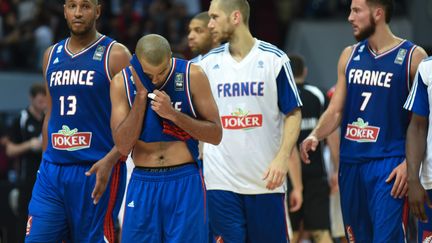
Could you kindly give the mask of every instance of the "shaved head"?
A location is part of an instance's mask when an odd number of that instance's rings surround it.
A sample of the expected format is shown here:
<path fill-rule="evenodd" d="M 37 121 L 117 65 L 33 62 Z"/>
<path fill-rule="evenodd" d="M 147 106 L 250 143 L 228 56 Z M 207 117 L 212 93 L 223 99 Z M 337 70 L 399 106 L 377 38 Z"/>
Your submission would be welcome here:
<path fill-rule="evenodd" d="M 248 26 L 250 13 L 250 8 L 249 3 L 245 0 L 212 0 L 212 2 L 216 3 L 219 8 L 223 11 L 225 12 L 225 14 L 229 16 L 231 13 L 237 10 L 240 12 L 243 18 L 243 23 L 247 26 Z"/>
<path fill-rule="evenodd" d="M 98 0 L 87 0 L 90 2 L 96 5 L 98 5 L 98 3 L 99 5 Z M 67 1 L 69 0 L 65 0 L 65 4 Z"/>
<path fill-rule="evenodd" d="M 140 38 L 136 46 L 135 53 L 139 60 L 145 60 L 152 65 L 157 66 L 161 64 L 167 58 L 171 57 L 171 50 L 170 45 L 166 39 L 162 36 L 155 34 L 150 34 L 144 36 Z"/>

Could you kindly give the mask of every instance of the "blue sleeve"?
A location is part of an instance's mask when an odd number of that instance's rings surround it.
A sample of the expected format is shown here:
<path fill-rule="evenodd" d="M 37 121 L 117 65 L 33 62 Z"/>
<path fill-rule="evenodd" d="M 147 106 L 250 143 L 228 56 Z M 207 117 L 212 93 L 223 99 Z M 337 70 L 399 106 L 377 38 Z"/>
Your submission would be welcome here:
<path fill-rule="evenodd" d="M 413 112 L 421 116 L 428 117 L 429 115 L 429 104 L 428 99 L 427 86 L 424 84 L 423 79 L 420 73 L 418 72 L 415 78 L 412 90 L 411 90 L 406 102 L 405 101 L 404 107 L 405 109 Z"/>
<path fill-rule="evenodd" d="M 276 79 L 277 84 L 278 96 L 278 104 L 279 108 L 284 114 L 288 114 L 296 108 L 301 107 L 302 105 L 296 85 L 293 76 L 289 62 L 285 62 L 282 66 Z"/>

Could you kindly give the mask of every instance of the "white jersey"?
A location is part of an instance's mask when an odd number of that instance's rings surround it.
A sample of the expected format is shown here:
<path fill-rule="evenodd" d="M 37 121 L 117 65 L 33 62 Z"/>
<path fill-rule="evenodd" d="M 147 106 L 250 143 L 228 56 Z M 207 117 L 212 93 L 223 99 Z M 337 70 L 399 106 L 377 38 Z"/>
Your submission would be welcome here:
<path fill-rule="evenodd" d="M 259 194 L 281 192 L 286 192 L 286 187 L 282 186 L 272 191 L 265 188 L 266 182 L 261 178 L 280 148 L 285 115 L 301 105 L 287 55 L 271 44 L 255 39 L 255 44 L 246 57 L 240 62 L 235 61 L 230 54 L 228 43 L 212 50 L 198 63 L 203 69 L 209 79 L 213 95 L 218 107 L 223 129 L 223 137 L 221 143 L 217 146 L 209 144 L 204 144 L 204 176 L 206 184 L 208 190 L 227 190 L 242 194 Z"/>
<path fill-rule="evenodd" d="M 432 57 L 430 57 L 422 61 L 419 65 L 418 69 L 412 89 L 410 93 L 404 106 L 404 108 L 417 114 L 421 116 L 428 117 L 429 122 L 427 138 L 426 154 L 425 159 L 422 164 L 421 172 L 420 176 L 422 184 L 426 190 L 432 189 L 432 113 L 430 112 L 432 104 Z"/>

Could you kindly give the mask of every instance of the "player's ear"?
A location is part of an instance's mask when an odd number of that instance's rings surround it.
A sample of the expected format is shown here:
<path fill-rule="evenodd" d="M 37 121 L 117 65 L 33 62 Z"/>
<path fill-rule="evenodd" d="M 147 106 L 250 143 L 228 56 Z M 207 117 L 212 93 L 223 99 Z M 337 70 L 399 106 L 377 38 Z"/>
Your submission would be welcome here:
<path fill-rule="evenodd" d="M 382 18 L 385 22 L 385 12 L 383 8 L 381 7 L 377 7 L 373 9 L 373 17 L 375 21 L 376 22 L 380 21 Z"/>
<path fill-rule="evenodd" d="M 234 23 L 236 25 L 240 23 L 241 23 L 242 19 L 242 16 L 239 10 L 236 10 L 232 12 L 231 16 Z"/>
<path fill-rule="evenodd" d="M 98 4 L 96 6 L 96 18 L 97 20 L 100 16 L 101 12 L 101 6 L 102 5 Z"/>

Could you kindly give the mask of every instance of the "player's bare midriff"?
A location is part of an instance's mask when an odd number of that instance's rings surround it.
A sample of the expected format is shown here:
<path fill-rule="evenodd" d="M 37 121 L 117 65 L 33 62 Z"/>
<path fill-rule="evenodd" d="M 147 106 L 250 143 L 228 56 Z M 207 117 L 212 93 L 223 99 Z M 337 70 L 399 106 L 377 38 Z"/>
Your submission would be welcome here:
<path fill-rule="evenodd" d="M 135 165 L 145 167 L 162 167 L 179 165 L 194 161 L 192 156 L 187 147 L 186 143 L 180 141 L 172 142 L 161 142 L 147 143 L 140 141 L 138 141 L 134 148 L 133 153 L 133 160 Z"/>

